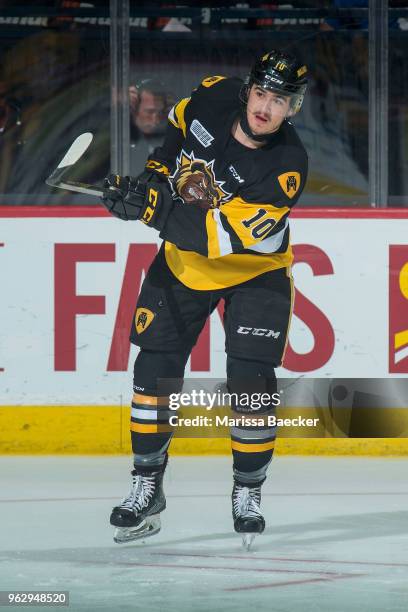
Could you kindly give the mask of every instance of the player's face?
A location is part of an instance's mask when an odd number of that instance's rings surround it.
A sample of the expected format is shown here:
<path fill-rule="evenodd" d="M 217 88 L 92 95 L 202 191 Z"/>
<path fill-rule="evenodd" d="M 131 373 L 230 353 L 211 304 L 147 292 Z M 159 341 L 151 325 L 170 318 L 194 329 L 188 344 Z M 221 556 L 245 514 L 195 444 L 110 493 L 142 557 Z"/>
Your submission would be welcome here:
<path fill-rule="evenodd" d="M 141 94 L 141 98 L 137 110 L 132 114 L 132 118 L 136 126 L 142 133 L 147 135 L 154 134 L 162 125 L 166 115 L 166 111 L 164 99 L 160 96 L 156 96 L 148 91 L 143 91 Z"/>
<path fill-rule="evenodd" d="M 277 130 L 290 112 L 290 97 L 274 92 L 266 90 L 256 85 L 253 85 L 249 94 L 247 106 L 247 118 L 250 129 L 254 134 L 259 135 L 271 133 Z"/>

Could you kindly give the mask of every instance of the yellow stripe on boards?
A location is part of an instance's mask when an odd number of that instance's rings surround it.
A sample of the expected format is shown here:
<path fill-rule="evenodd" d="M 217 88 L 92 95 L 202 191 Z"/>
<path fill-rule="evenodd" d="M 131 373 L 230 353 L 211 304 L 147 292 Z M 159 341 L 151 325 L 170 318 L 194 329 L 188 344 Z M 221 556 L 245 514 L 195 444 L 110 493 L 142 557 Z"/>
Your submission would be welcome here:
<path fill-rule="evenodd" d="M 117 405 L 111 406 L 0 406 L 0 454 L 36 454 L 40 455 L 89 454 L 131 455 L 131 449 L 129 429 L 130 407 Z M 408 437 L 400 438 L 277 438 L 274 451 L 279 455 L 340 456 L 408 457 Z M 231 455 L 231 442 L 229 438 L 173 438 L 170 449 L 170 455 Z"/>

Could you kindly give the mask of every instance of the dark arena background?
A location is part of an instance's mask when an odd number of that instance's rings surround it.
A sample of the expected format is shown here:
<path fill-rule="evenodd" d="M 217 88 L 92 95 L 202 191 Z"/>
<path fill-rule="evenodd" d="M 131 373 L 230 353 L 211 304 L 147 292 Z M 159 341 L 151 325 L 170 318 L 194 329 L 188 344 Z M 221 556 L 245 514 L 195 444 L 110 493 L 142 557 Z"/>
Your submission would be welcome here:
<path fill-rule="evenodd" d="M 71 611 L 238 612 L 254 609 L 287 612 L 405 612 L 408 605 L 408 0 L 325 0 L 230 2 L 174 2 L 41 0 L 24 3 L 0 0 L 0 597 L 0 606 L 68 607 Z M 290 215 L 295 297 L 283 364 L 277 370 L 276 435 L 268 448 L 275 452 L 262 493 L 261 509 L 267 525 L 247 550 L 234 530 L 231 514 L 232 470 L 229 405 L 221 397 L 226 388 L 224 310 L 229 305 L 222 299 L 209 317 L 187 362 L 183 391 L 169 408 L 177 416 L 164 483 L 167 504 L 157 536 L 117 545 L 108 516 L 128 487 L 132 453 L 129 434 L 134 359 L 140 350 L 129 343 L 129 328 L 143 281 L 162 242 L 158 232 L 143 224 L 114 219 L 89 190 L 70 190 L 69 182 L 101 190 L 107 174 L 137 177 L 144 171 L 146 160 L 162 143 L 175 107 L 209 76 L 246 78 L 253 63 L 273 49 L 296 55 L 307 68 L 307 89 L 301 110 L 292 121 L 309 157 L 308 183 Z M 89 133 L 90 144 L 77 162 L 71 151 L 62 166 L 67 190 L 46 183 L 79 135 Z M 238 333 L 278 340 L 276 329 L 250 327 L 244 310 Z M 134 325 L 150 326 L 149 312 L 139 313 Z M 140 427 L 132 416 L 132 432 Z"/>

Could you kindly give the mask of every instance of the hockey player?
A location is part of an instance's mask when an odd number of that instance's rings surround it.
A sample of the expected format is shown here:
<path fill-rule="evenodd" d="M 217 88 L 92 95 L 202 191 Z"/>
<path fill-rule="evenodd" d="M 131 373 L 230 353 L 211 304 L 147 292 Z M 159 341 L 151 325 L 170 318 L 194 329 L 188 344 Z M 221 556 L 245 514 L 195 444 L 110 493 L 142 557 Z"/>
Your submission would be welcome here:
<path fill-rule="evenodd" d="M 183 379 L 186 362 L 207 318 L 220 300 L 224 299 L 228 390 L 232 393 L 265 392 L 271 395 L 276 391 L 275 368 L 281 364 L 286 347 L 293 302 L 288 216 L 304 187 L 307 175 L 307 155 L 289 119 L 300 110 L 307 85 L 307 68 L 292 55 L 274 49 L 256 61 L 246 80 L 216 76 L 205 78 L 189 98 L 182 99 L 170 111 L 164 144 L 148 159 L 145 173 L 136 178 L 111 175 L 106 179 L 103 202 L 112 214 L 124 220 L 139 220 L 160 232 L 163 243 L 144 280 L 132 325 L 131 341 L 141 348 L 134 365 L 134 391 L 130 424 L 134 461 L 133 480 L 130 494 L 112 511 L 110 522 L 116 527 L 115 542 L 125 542 L 157 533 L 160 528 L 160 513 L 166 506 L 162 485 L 171 433 L 167 427 L 166 393 L 158 387 L 158 379 Z M 275 430 L 265 425 L 260 427 L 235 427 L 231 429 L 233 472 L 232 510 L 235 530 L 244 535 L 244 544 L 248 547 L 255 534 L 264 531 L 265 522 L 260 510 L 261 490 L 272 455 L 275 441 Z M 238 402 L 231 408 L 238 413 L 249 411 Z M 272 413 L 272 405 L 263 412 Z"/>

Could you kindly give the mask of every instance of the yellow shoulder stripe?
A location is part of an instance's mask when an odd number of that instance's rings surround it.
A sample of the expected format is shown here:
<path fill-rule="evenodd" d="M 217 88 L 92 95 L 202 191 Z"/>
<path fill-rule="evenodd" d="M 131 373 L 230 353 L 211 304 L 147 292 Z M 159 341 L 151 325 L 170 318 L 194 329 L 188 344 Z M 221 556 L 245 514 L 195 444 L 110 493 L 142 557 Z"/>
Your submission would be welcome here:
<path fill-rule="evenodd" d="M 175 127 L 182 130 L 184 135 L 186 135 L 186 125 L 184 115 L 186 106 L 187 106 L 191 98 L 182 98 L 170 111 L 168 117 L 169 122 Z"/>
<path fill-rule="evenodd" d="M 186 124 L 184 115 L 185 111 L 185 110 L 190 100 L 190 98 L 184 98 L 176 105 L 175 110 L 175 114 L 177 118 L 178 123 L 178 127 L 183 131 L 183 135 L 186 136 Z"/>

